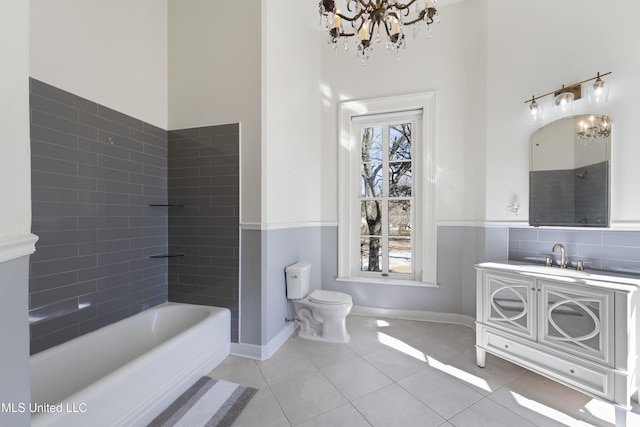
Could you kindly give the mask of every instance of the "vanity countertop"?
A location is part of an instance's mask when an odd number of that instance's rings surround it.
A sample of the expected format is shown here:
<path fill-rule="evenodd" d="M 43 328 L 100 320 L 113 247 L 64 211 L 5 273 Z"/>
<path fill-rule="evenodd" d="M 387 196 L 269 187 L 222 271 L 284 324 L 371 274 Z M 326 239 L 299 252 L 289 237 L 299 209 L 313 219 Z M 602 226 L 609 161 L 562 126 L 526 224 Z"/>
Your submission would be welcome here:
<path fill-rule="evenodd" d="M 602 282 L 609 283 L 607 287 L 613 290 L 621 290 L 626 292 L 640 290 L 640 278 L 634 277 L 628 275 L 598 271 L 591 270 L 585 271 L 579 271 L 571 268 L 563 269 L 556 266 L 547 266 L 517 261 L 502 262 L 488 262 L 477 264 L 475 268 L 480 268 L 497 270 L 520 273 L 528 276 L 540 278 L 552 278 L 555 280 L 561 280 L 573 283 L 580 283 L 586 285 L 593 284 L 602 287 Z"/>

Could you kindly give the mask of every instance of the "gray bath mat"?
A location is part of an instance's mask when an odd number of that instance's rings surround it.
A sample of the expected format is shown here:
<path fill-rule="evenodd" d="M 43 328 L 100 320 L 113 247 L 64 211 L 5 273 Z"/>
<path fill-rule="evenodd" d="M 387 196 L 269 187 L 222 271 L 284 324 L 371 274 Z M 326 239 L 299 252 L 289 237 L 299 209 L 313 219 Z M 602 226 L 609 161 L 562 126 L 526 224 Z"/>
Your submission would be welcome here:
<path fill-rule="evenodd" d="M 179 397 L 164 411 L 150 423 L 147 427 L 167 427 L 171 426 L 180 427 L 216 427 L 231 426 L 258 389 L 243 386 L 233 383 L 204 376 Z"/>

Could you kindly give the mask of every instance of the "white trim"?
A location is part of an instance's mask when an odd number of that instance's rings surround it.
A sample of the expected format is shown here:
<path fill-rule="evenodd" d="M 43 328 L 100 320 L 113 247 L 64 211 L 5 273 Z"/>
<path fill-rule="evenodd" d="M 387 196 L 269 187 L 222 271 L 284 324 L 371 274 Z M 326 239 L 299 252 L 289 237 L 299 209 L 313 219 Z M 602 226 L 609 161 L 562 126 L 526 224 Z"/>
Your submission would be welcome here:
<path fill-rule="evenodd" d="M 620 230 L 640 230 L 640 221 L 626 221 L 611 221 L 609 229 Z M 582 227 L 579 229 L 590 229 L 590 227 Z M 607 229 L 595 228 L 594 229 L 601 230 L 605 230 Z"/>
<path fill-rule="evenodd" d="M 529 222 L 523 221 L 486 221 L 481 223 L 481 226 L 485 228 L 530 228 L 528 227 L 534 228 L 527 223 Z"/>
<path fill-rule="evenodd" d="M 354 183 L 350 172 L 357 169 L 359 139 L 353 135 L 352 118 L 357 116 L 392 113 L 399 111 L 409 111 L 418 110 L 422 111 L 421 125 L 418 131 L 421 136 L 421 145 L 415 149 L 416 160 L 420 162 L 420 166 L 415 172 L 414 178 L 420 191 L 414 196 L 422 217 L 417 222 L 420 226 L 415 238 L 420 247 L 415 250 L 420 260 L 416 274 L 416 280 L 427 283 L 436 283 L 437 253 L 437 232 L 435 208 L 435 122 L 436 92 L 423 92 L 396 96 L 363 100 L 346 101 L 339 104 L 338 127 L 338 140 L 339 144 L 338 157 L 339 184 L 338 191 L 338 277 L 345 278 L 355 276 L 354 272 L 358 270 L 357 264 L 349 254 L 340 254 L 340 248 L 354 247 L 359 239 L 356 235 L 358 231 L 348 220 L 358 215 L 359 209 L 353 202 L 360 187 Z"/>
<path fill-rule="evenodd" d="M 466 227 L 489 228 L 521 228 L 544 229 L 565 229 L 580 230 L 584 231 L 589 230 L 599 230 L 603 231 L 612 230 L 619 230 L 640 231 L 640 221 L 612 221 L 609 227 L 573 227 L 551 226 L 540 226 L 536 227 L 529 225 L 527 221 L 495 221 L 473 220 L 438 220 L 436 226 L 439 227 Z M 239 225 L 242 230 L 272 230 L 296 228 L 315 227 L 338 227 L 338 221 L 318 221 L 316 222 L 278 223 L 272 224 L 253 222 L 244 222 Z"/>
<path fill-rule="evenodd" d="M 290 323 L 281 330 L 268 344 L 263 346 L 251 344 L 237 343 L 231 343 L 231 347 L 230 354 L 237 356 L 261 361 L 269 359 L 273 356 L 295 331 L 297 327 L 297 323 Z"/>
<path fill-rule="evenodd" d="M 435 312 L 418 310 L 413 310 L 395 309 L 374 307 L 360 306 L 353 305 L 350 315 L 377 317 L 382 317 L 405 320 L 425 321 L 428 322 L 455 324 L 466 326 L 475 330 L 475 318 L 460 314 Z"/>
<path fill-rule="evenodd" d="M 35 252 L 35 244 L 39 237 L 30 233 L 29 234 L 5 236 L 0 236 L 0 262 L 4 262 L 19 258 L 31 254 Z"/>
<path fill-rule="evenodd" d="M 482 227 L 486 224 L 481 221 L 467 220 L 437 220 L 437 227 Z"/>
<path fill-rule="evenodd" d="M 337 221 L 315 221 L 313 222 L 300 222 L 278 223 L 268 223 L 246 222 L 240 223 L 240 230 L 279 230 L 283 229 L 306 228 L 312 228 L 330 226 L 338 226 Z"/>

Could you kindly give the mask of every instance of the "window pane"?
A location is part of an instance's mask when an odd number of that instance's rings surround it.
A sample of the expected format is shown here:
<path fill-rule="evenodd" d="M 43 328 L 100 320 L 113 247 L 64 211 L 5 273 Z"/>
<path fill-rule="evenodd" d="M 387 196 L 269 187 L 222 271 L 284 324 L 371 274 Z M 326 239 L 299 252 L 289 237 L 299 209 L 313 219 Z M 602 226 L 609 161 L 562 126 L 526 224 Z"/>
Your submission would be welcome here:
<path fill-rule="evenodd" d="M 361 134 L 362 162 L 376 161 L 382 161 L 382 127 L 376 127 L 374 128 L 363 128 Z"/>
<path fill-rule="evenodd" d="M 410 197 L 412 194 L 412 166 L 411 162 L 397 162 L 389 164 L 389 197 Z"/>
<path fill-rule="evenodd" d="M 407 238 L 389 238 L 389 271 L 396 273 L 411 273 L 411 258 L 412 254 L 411 249 L 411 239 Z"/>
<path fill-rule="evenodd" d="M 382 202 L 379 200 L 375 200 L 371 201 L 361 201 L 361 235 L 363 236 L 367 235 L 380 236 L 382 229 Z"/>
<path fill-rule="evenodd" d="M 394 200 L 388 202 L 389 208 L 388 217 L 389 231 L 389 236 L 402 236 L 411 237 L 411 204 L 410 200 Z"/>
<path fill-rule="evenodd" d="M 389 161 L 402 160 L 410 160 L 412 157 L 411 148 L 411 124 L 404 124 L 392 125 L 389 129 Z"/>
<path fill-rule="evenodd" d="M 382 180 L 382 163 L 363 163 L 361 166 L 361 197 L 381 197 L 383 185 Z"/>
<path fill-rule="evenodd" d="M 382 254 L 381 239 L 377 237 L 365 238 L 361 238 L 361 271 L 371 271 L 380 272 L 382 268 Z"/>

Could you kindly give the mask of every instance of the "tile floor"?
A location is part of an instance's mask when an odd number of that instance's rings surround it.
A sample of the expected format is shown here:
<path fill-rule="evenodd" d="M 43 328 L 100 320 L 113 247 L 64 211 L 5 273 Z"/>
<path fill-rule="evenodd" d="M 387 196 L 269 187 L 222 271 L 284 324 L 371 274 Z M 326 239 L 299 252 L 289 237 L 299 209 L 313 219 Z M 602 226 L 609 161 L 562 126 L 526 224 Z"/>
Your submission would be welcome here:
<path fill-rule="evenodd" d="M 352 341 L 346 345 L 318 343 L 292 336 L 270 360 L 260 361 L 230 356 L 211 372 L 210 376 L 258 388 L 257 392 L 233 427 L 299 427 L 424 426 L 613 426 L 614 410 L 612 406 L 566 387 L 488 354 L 485 369 L 475 365 L 474 332 L 469 328 L 457 325 L 357 316 L 352 315 L 346 320 Z M 640 407 L 636 402 L 629 416 L 629 426 L 640 426 Z"/>

